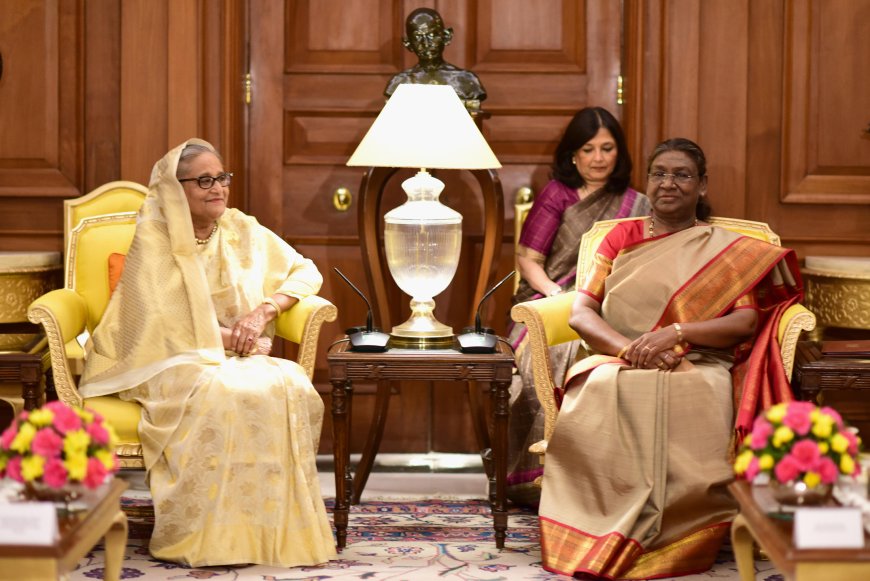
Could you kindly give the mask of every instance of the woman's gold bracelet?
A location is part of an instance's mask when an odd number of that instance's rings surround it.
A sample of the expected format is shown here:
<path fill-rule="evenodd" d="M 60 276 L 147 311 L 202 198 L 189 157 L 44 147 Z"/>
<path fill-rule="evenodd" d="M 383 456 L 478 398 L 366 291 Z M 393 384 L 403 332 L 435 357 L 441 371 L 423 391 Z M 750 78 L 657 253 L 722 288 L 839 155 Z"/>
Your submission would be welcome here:
<path fill-rule="evenodd" d="M 677 335 L 677 345 L 683 344 L 684 340 L 684 339 L 681 326 L 679 323 L 673 323 L 673 325 L 676 331 Z"/>
<path fill-rule="evenodd" d="M 280 316 L 282 312 L 280 305 L 275 300 L 270 297 L 265 297 L 262 302 L 263 304 L 267 304 L 273 307 L 276 312 L 276 316 Z"/>
<path fill-rule="evenodd" d="M 623 358 L 630 344 L 629 345 L 625 345 L 617 354 L 616 357 L 619 358 Z"/>

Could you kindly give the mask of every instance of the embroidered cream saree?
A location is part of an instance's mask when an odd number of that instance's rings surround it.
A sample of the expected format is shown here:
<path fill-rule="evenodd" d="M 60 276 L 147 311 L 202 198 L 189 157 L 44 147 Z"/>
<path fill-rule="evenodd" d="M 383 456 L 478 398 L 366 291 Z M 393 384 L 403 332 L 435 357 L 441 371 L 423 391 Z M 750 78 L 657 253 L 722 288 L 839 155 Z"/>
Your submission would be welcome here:
<path fill-rule="evenodd" d="M 196 566 L 254 563 L 288 567 L 321 563 L 335 555 L 334 540 L 320 493 L 315 461 L 323 416 L 323 402 L 300 367 L 295 362 L 264 356 L 239 357 L 223 351 L 219 327 L 229 327 L 275 291 L 299 298 L 318 292 L 322 280 L 317 268 L 253 219 L 231 208 L 220 219 L 217 235 L 206 244 L 196 246 L 186 197 L 174 174 L 184 144 L 169 152 L 155 167 L 122 277 L 95 332 L 80 388 L 85 397 L 118 392 L 121 398 L 138 401 L 144 408 L 139 429 L 157 519 L 149 548 L 155 557 Z"/>
<path fill-rule="evenodd" d="M 615 357 L 596 355 L 575 364 L 571 369 L 553 436 L 549 441 L 540 509 L 542 560 L 545 569 L 569 575 L 579 571 L 608 578 L 646 579 L 702 572 L 711 567 L 736 510 L 725 486 L 733 478 L 728 453 L 735 424 L 730 352 L 694 348 L 674 371 L 633 369 Z M 725 314 L 745 293 L 756 293 L 766 280 L 781 285 L 790 278 L 784 259 L 789 251 L 717 228 L 699 227 L 632 246 L 618 253 L 604 282 L 603 319 L 629 339 L 676 321 L 705 320 Z"/>

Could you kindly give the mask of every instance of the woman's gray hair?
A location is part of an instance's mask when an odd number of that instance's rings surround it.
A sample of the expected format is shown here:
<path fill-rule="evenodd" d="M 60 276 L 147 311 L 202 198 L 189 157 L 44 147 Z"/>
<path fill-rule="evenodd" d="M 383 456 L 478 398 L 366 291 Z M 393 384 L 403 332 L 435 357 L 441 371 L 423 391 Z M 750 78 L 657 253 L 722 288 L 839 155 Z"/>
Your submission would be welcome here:
<path fill-rule="evenodd" d="M 199 144 L 188 144 L 183 149 L 180 156 L 176 172 L 176 177 L 182 177 L 182 169 L 186 169 L 187 165 L 195 158 L 205 153 L 210 153 L 216 156 L 221 163 L 224 163 L 219 153 L 215 150 L 213 150 L 206 146 Z"/>

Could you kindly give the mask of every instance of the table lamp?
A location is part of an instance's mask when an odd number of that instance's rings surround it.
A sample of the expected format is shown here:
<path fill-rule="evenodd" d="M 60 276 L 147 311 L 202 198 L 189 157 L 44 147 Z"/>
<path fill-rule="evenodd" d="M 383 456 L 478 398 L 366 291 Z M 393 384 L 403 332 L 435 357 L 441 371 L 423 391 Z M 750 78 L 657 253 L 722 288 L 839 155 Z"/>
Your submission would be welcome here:
<path fill-rule="evenodd" d="M 402 84 L 397 87 L 347 163 L 351 166 L 405 168 L 417 168 L 419 173 L 401 183 L 408 200 L 385 214 L 384 242 L 388 267 L 399 288 L 411 297 L 411 318 L 392 329 L 390 343 L 393 347 L 422 349 L 450 347 L 453 343 L 453 331 L 434 317 L 435 297 L 449 286 L 458 265 L 461 246 L 461 214 L 438 201 L 445 184 L 431 175 L 426 169 L 490 169 L 502 167 L 453 88 L 448 85 Z"/>

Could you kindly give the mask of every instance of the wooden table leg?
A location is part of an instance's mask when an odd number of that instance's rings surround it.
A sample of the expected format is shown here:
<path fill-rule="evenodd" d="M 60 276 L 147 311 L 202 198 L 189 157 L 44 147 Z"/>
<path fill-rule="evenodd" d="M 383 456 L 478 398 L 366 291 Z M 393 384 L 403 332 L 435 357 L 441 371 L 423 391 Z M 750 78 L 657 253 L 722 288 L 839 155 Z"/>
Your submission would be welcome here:
<path fill-rule="evenodd" d="M 753 536 L 746 521 L 741 514 L 738 514 L 732 524 L 731 529 L 731 537 L 732 547 L 741 581 L 753 581 L 755 577 L 753 550 Z"/>
<path fill-rule="evenodd" d="M 507 453 L 510 381 L 494 381 L 491 393 L 493 401 L 493 450 L 495 474 L 495 494 L 490 494 L 495 533 L 496 547 L 503 548 L 506 540 L 507 521 L 506 498 L 507 463 Z"/>
<path fill-rule="evenodd" d="M 474 381 L 469 381 L 467 387 L 470 410 L 472 415 L 472 420 L 485 472 L 489 479 L 493 479 L 493 468 L 491 458 L 491 443 L 489 435 L 489 427 L 486 420 L 486 414 L 484 408 L 484 403 L 481 397 L 480 384 Z"/>
<path fill-rule="evenodd" d="M 128 521 L 126 515 L 120 510 L 114 518 L 111 526 L 105 535 L 105 558 L 104 579 L 108 581 L 116 581 L 120 579 L 122 566 L 128 535 Z"/>
<path fill-rule="evenodd" d="M 389 381 L 381 380 L 377 384 L 375 414 L 362 455 L 354 476 L 351 504 L 358 504 L 370 474 L 383 435 L 391 394 L 391 385 Z"/>
<path fill-rule="evenodd" d="M 33 410 L 39 408 L 44 397 L 44 388 L 42 382 L 43 377 L 41 359 L 35 356 L 32 361 L 28 361 L 20 363 L 20 375 L 22 386 L 22 394 L 25 410 Z"/>
<path fill-rule="evenodd" d="M 348 472 L 349 468 L 348 427 L 349 401 L 352 397 L 352 385 L 350 380 L 341 379 L 332 380 L 331 404 L 333 423 L 333 445 L 335 480 L 335 504 L 333 512 L 336 535 L 336 544 L 339 551 L 345 547 L 347 533 L 349 506 Z"/>

